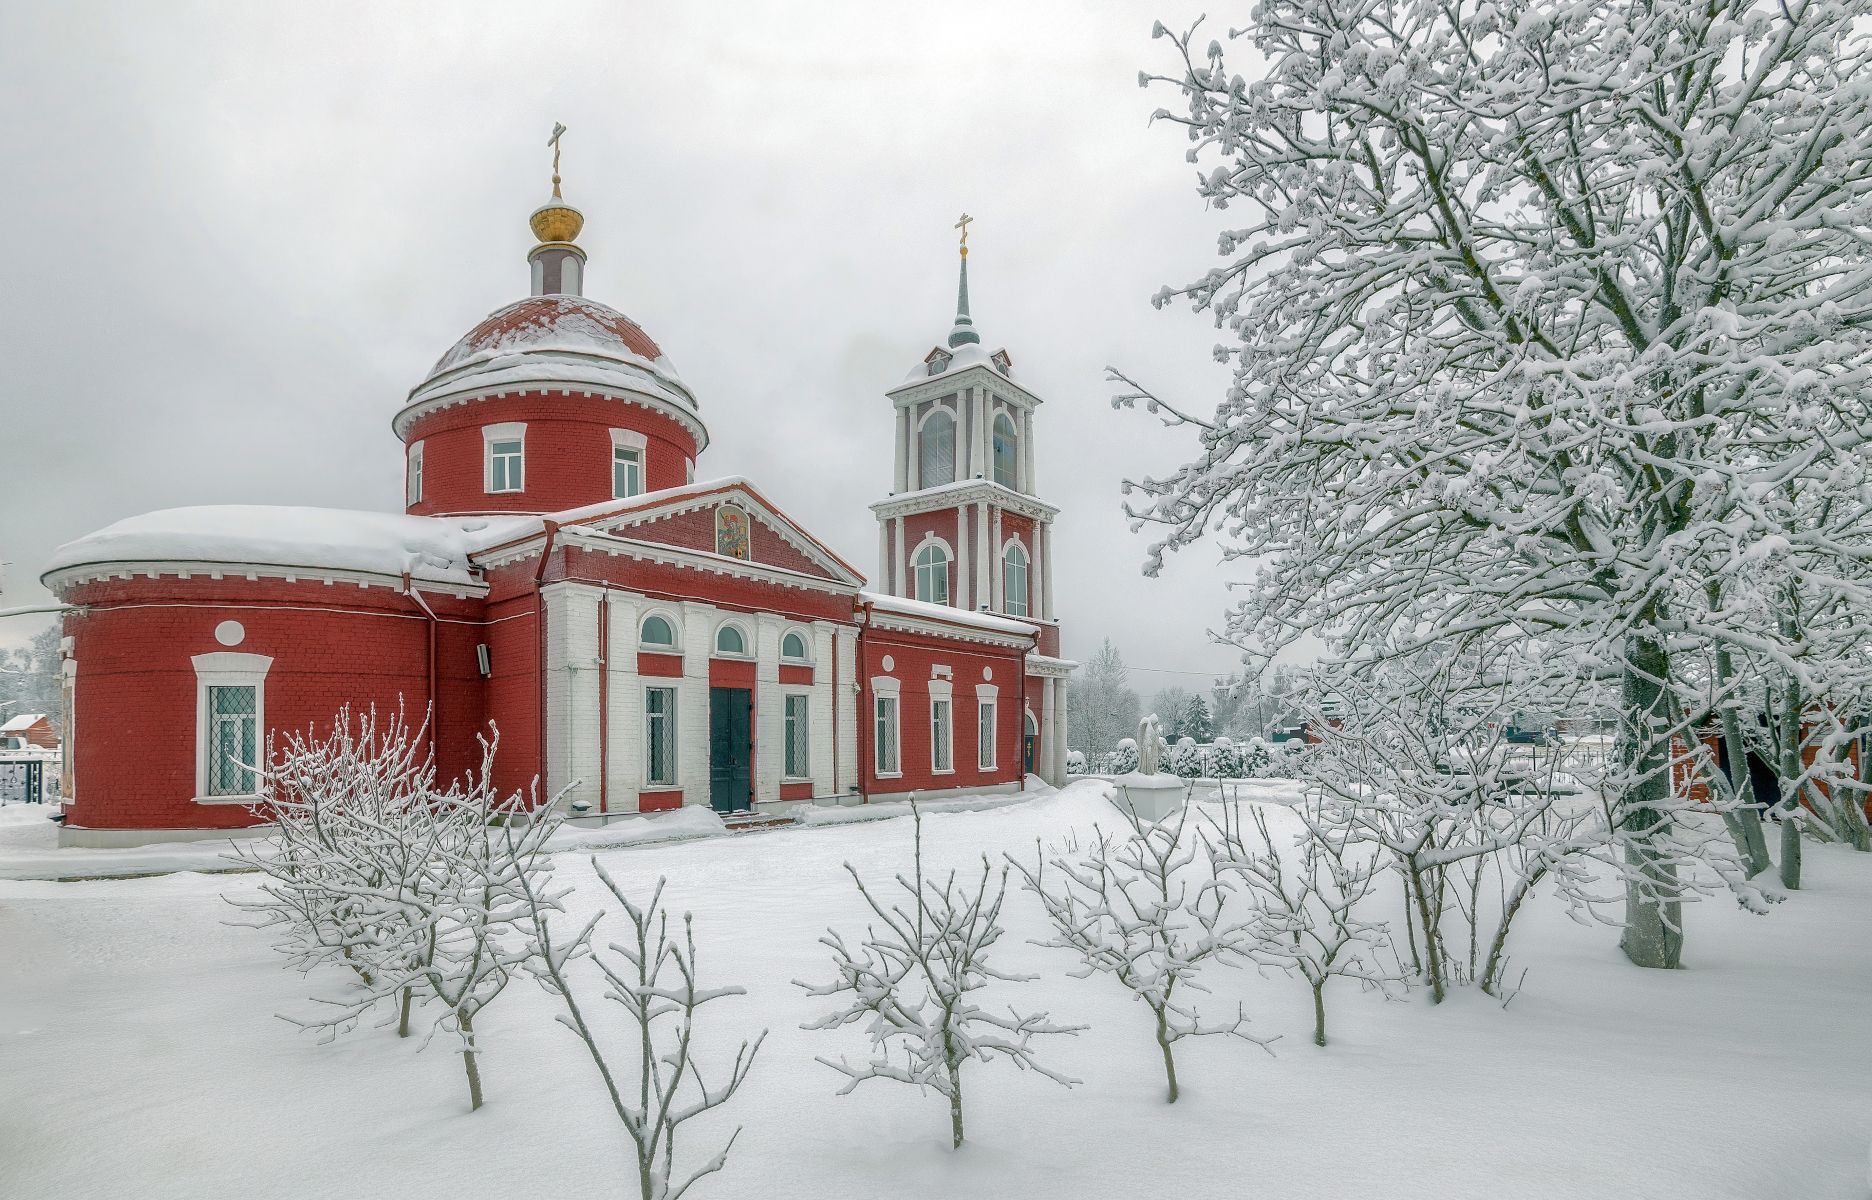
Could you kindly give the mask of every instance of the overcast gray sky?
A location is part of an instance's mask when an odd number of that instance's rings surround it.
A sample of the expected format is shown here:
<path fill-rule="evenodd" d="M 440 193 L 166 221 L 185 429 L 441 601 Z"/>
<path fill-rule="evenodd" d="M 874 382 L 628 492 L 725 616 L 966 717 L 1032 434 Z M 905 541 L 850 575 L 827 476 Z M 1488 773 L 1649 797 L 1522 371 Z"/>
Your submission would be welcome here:
<path fill-rule="evenodd" d="M 744 474 L 851 560 L 873 569 L 876 530 L 866 506 L 890 487 L 891 415 L 883 393 L 946 332 L 953 311 L 956 214 L 972 213 L 972 309 L 987 347 L 1007 346 L 1023 381 L 1043 398 L 1036 451 L 1040 493 L 1060 506 L 1055 576 L 1067 654 L 1081 658 L 1109 633 L 1135 667 L 1226 672 L 1235 656 L 1207 640 L 1227 601 L 1213 548 L 1183 557 L 1162 580 L 1141 578 L 1144 539 L 1129 534 L 1120 507 L 1120 479 L 1180 462 L 1191 442 L 1141 416 L 1110 411 L 1107 363 L 1206 409 L 1227 377 L 1209 356 L 1218 334 L 1206 317 L 1150 308 L 1149 295 L 1211 266 L 1220 217 L 1203 209 L 1177 128 L 1147 122 L 1174 94 L 1137 88 L 1139 68 L 1167 69 L 1169 44 L 1148 38 L 1153 19 L 1179 25 L 1195 8 L 1169 3 L 522 3 L 0 4 L 0 559 L 11 561 L 0 608 L 47 600 L 35 579 L 54 546 L 132 513 L 218 501 L 399 508 L 400 448 L 388 425 L 408 389 L 475 320 L 528 290 L 526 217 L 548 192 L 550 125 L 566 123 L 565 194 L 587 214 L 588 294 L 633 316 L 660 342 L 699 399 L 713 438 L 698 475 Z M 0 620 L 0 643 L 21 641 L 32 622 Z M 1139 673 L 1140 688 L 1201 679 Z"/>

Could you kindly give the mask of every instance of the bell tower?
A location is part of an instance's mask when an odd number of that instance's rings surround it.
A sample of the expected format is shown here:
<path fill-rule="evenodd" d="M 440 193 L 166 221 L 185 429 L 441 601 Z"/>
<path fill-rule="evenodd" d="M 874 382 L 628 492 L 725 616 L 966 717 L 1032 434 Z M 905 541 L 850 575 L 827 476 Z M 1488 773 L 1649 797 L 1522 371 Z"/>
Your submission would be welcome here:
<path fill-rule="evenodd" d="M 894 487 L 888 498 L 871 506 L 879 521 L 879 590 L 891 595 L 974 611 L 1006 615 L 1041 627 L 1041 653 L 1057 654 L 1057 635 L 1052 598 L 1051 527 L 1058 510 L 1038 498 L 1033 455 L 1034 419 L 1042 400 L 1018 382 L 1007 350 L 985 351 L 969 310 L 967 237 L 972 219 L 965 214 L 956 224 L 961 233 L 957 312 L 945 343 L 934 347 L 888 395 L 895 413 Z"/>

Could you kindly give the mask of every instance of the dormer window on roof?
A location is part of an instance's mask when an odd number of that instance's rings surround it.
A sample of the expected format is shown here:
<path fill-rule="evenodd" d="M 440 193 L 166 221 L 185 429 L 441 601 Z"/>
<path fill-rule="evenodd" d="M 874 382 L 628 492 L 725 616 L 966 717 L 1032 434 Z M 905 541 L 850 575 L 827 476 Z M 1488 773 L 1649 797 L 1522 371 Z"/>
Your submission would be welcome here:
<path fill-rule="evenodd" d="M 930 376 L 941 375 L 948 367 L 953 358 L 952 354 L 939 347 L 933 349 L 924 361 Z"/>
<path fill-rule="evenodd" d="M 991 356 L 991 360 L 997 370 L 1005 376 L 1009 376 L 1011 371 L 1011 359 L 1006 349 L 999 349 Z"/>

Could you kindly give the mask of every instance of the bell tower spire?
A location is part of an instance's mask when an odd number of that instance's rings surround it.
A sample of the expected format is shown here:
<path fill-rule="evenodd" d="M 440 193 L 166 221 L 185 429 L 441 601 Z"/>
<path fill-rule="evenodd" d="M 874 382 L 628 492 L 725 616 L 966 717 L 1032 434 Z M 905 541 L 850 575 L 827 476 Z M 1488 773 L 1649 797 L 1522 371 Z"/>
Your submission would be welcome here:
<path fill-rule="evenodd" d="M 532 295 L 563 294 L 580 296 L 586 255 L 574 241 L 583 227 L 583 213 L 563 201 L 560 170 L 561 140 L 567 130 L 563 124 L 555 123 L 548 145 L 553 151 L 551 200 L 532 213 L 529 223 L 538 243 L 529 253 L 528 260 L 532 268 Z"/>
<path fill-rule="evenodd" d="M 979 344 L 980 338 L 973 326 L 969 310 L 967 261 L 968 255 L 967 239 L 969 225 L 975 219 L 964 212 L 954 227 L 961 231 L 960 248 L 960 269 L 956 318 L 947 340 L 950 348 L 954 349 L 966 344 Z"/>

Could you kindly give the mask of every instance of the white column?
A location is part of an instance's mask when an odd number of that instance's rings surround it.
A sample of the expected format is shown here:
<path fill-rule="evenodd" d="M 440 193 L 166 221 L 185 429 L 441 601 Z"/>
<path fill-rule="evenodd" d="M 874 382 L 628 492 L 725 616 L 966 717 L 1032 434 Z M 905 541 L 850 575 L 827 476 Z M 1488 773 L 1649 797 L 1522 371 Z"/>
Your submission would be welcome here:
<path fill-rule="evenodd" d="M 891 591 L 890 527 L 888 519 L 879 518 L 878 572 L 875 578 L 877 587 L 886 592 Z"/>
<path fill-rule="evenodd" d="M 859 783 L 859 724 L 871 720 L 871 713 L 859 711 L 861 698 L 857 683 L 857 632 L 855 628 L 840 625 L 835 631 L 837 670 L 832 682 L 835 690 L 838 727 L 838 749 L 837 792 L 842 796 L 848 795 Z"/>
<path fill-rule="evenodd" d="M 913 407 L 904 410 L 906 426 L 906 449 L 905 453 L 908 488 L 912 491 L 920 490 L 923 485 L 920 476 L 920 427 L 918 423 L 918 415 Z"/>
<path fill-rule="evenodd" d="M 1069 680 L 1065 678 L 1056 679 L 1057 709 L 1055 724 L 1056 737 L 1050 756 L 1053 762 L 1053 781 L 1056 786 L 1064 786 L 1067 780 L 1066 766 L 1069 740 L 1069 705 L 1067 701 Z"/>
<path fill-rule="evenodd" d="M 1020 424 L 1021 449 L 1020 458 L 1020 490 L 1030 495 L 1038 495 L 1034 477 L 1033 424 L 1033 413 L 1030 409 L 1023 412 Z"/>
<path fill-rule="evenodd" d="M 907 563 L 907 551 L 905 545 L 905 518 L 900 515 L 893 519 L 893 527 L 895 547 L 892 557 L 891 583 L 888 589 L 889 593 L 896 596 L 905 597 L 911 595 L 906 581 Z"/>
<path fill-rule="evenodd" d="M 1058 746 L 1063 728 L 1062 709 L 1057 679 L 1049 677 L 1043 683 L 1042 753 L 1036 763 L 1036 772 L 1051 785 L 1060 786 L 1060 777 L 1054 766 L 1056 759 L 1063 762 L 1058 753 Z"/>
<path fill-rule="evenodd" d="M 985 479 L 992 479 L 993 471 L 992 448 L 992 424 L 993 408 L 990 396 L 986 389 L 977 389 L 976 394 L 976 440 L 978 455 L 977 470 Z"/>
<path fill-rule="evenodd" d="M 978 502 L 975 524 L 976 536 L 977 574 L 975 591 L 970 606 L 971 610 L 978 610 L 984 605 L 992 605 L 989 556 L 991 552 L 989 546 L 990 538 L 987 502 Z"/>
<path fill-rule="evenodd" d="M 960 478 L 965 480 L 973 478 L 975 473 L 981 470 L 977 447 L 980 423 L 974 405 L 975 389 L 966 389 L 958 399 L 958 415 L 960 422 L 958 437 L 962 447 L 962 454 L 965 460 Z"/>
<path fill-rule="evenodd" d="M 779 800 L 780 783 L 784 772 L 784 706 L 779 681 L 779 647 L 784 627 L 783 619 L 771 614 L 758 614 L 755 618 L 754 634 L 756 665 L 754 728 L 755 748 L 754 781 L 754 799 L 758 802 Z"/>
<path fill-rule="evenodd" d="M 837 692 L 832 665 L 837 628 L 832 622 L 814 622 L 811 641 L 814 669 L 809 705 L 810 716 L 809 763 L 815 798 L 833 795 L 835 729 L 839 715 L 835 713 L 834 698 Z"/>
<path fill-rule="evenodd" d="M 562 806 L 585 801 L 595 813 L 599 788 L 598 695 L 601 679 L 598 658 L 599 589 L 577 584 L 548 585 L 544 595 L 547 621 L 547 777 L 544 782 L 546 798 L 561 796 Z"/>
<path fill-rule="evenodd" d="M 1028 584 L 1028 613 L 1032 616 L 1044 619 L 1045 615 L 1042 599 L 1045 582 L 1044 558 L 1044 545 L 1046 534 L 1046 527 L 1043 521 L 1036 519 L 1032 527 L 1031 544 L 1029 548 L 1030 568 Z"/>
<path fill-rule="evenodd" d="M 1005 536 L 1002 521 L 1002 510 L 997 506 L 993 511 L 992 537 L 990 542 L 992 555 L 991 564 L 991 607 L 995 612 L 1005 612 L 1004 581 L 1001 556 Z"/>
<path fill-rule="evenodd" d="M 894 489 L 898 494 L 908 490 L 908 459 L 907 410 L 900 406 L 897 411 L 894 481 Z"/>
<path fill-rule="evenodd" d="M 638 792 L 643 776 L 644 697 L 637 669 L 637 637 L 642 598 L 614 592 L 608 596 L 605 677 L 606 696 L 605 763 L 605 804 L 608 812 L 634 812 L 638 810 Z"/>
<path fill-rule="evenodd" d="M 680 640 L 684 653 L 683 678 L 669 681 L 677 686 L 677 782 L 682 789 L 684 805 L 706 806 L 710 803 L 709 718 L 709 667 L 713 628 L 718 614 L 711 606 L 686 601 L 682 606 L 683 624 Z"/>
<path fill-rule="evenodd" d="M 1043 541 L 1043 554 L 1047 565 L 1042 570 L 1042 577 L 1040 583 L 1040 603 L 1042 615 L 1045 619 L 1051 620 L 1055 618 L 1053 584 L 1053 573 L 1050 567 L 1051 543 L 1050 523 L 1046 529 Z"/>
<path fill-rule="evenodd" d="M 967 505 L 958 505 L 956 509 L 957 525 L 955 548 L 957 571 L 955 602 L 958 607 L 968 607 L 968 598 L 971 594 L 970 550 L 967 533 Z"/>

